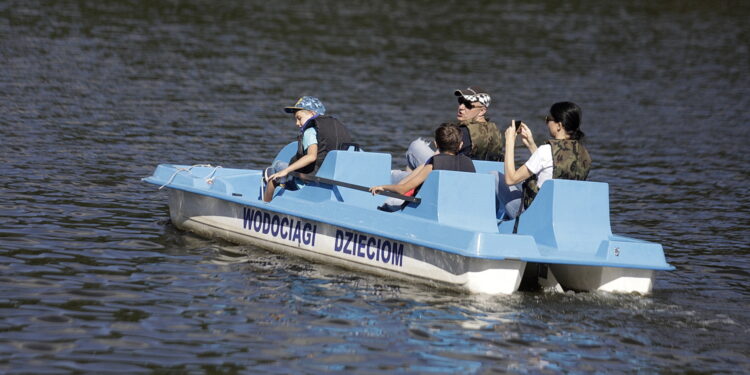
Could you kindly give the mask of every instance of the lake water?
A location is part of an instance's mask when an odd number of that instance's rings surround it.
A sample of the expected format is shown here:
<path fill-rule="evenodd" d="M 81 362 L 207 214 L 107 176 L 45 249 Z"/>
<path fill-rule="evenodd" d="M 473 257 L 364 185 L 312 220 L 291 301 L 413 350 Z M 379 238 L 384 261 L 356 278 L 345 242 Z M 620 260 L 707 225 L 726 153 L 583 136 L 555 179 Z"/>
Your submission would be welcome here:
<path fill-rule="evenodd" d="M 293 1 L 0 1 L 0 356 L 0 373 L 64 374 L 267 373 L 750 373 L 750 164 L 746 144 L 750 130 L 750 3 L 742 1 L 569 1 L 377 2 Z M 478 84 L 492 92 L 491 119 L 501 124 L 524 118 L 541 141 L 547 135 L 540 119 L 555 101 L 569 100 L 580 104 L 594 166 L 590 179 L 609 183 L 613 232 L 662 244 L 674 271 L 657 273 L 653 295 L 523 292 L 503 297 L 483 297 L 442 291 L 198 237 L 170 225 L 165 193 L 142 181 L 159 163 L 208 164 L 245 168 L 263 168 L 295 134 L 292 119 L 280 110 L 301 95 L 318 95 L 366 149 L 393 153 L 395 168 L 404 164 L 403 151 L 415 136 L 429 136 L 436 125 L 455 118 L 455 89 Z"/>

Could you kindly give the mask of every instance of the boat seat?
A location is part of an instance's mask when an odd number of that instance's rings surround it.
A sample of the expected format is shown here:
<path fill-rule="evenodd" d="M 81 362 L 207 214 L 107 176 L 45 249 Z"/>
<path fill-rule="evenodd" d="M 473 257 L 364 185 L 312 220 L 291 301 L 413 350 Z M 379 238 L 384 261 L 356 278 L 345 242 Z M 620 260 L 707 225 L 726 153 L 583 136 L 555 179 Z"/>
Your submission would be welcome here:
<path fill-rule="evenodd" d="M 295 142 L 291 142 L 282 148 L 274 159 L 274 161 L 278 160 L 286 162 L 289 162 L 296 153 L 298 148 L 297 141 L 293 141 Z"/>
<path fill-rule="evenodd" d="M 497 232 L 497 223 L 495 217 L 495 198 L 494 177 L 487 173 L 471 173 L 454 171 L 438 170 L 431 172 L 421 187 L 417 195 L 421 200 L 420 204 L 411 203 L 402 210 L 402 214 L 415 216 L 435 221 L 442 224 L 468 229 L 475 231 Z"/>
<path fill-rule="evenodd" d="M 604 183 L 558 179 L 552 179 L 545 183 L 528 209 L 520 216 L 517 234 L 525 234 L 532 235 L 537 243 L 546 245 L 567 251 L 580 251 L 584 249 L 595 252 L 604 241 L 608 240 L 612 234 L 610 225 L 608 184 Z M 501 224 L 499 229 L 503 233 L 511 233 L 515 221 L 508 221 Z"/>
<path fill-rule="evenodd" d="M 502 162 L 491 161 L 479 160 L 472 160 L 476 171 L 476 173 L 489 173 L 494 171 L 499 172 L 504 172 L 504 163 Z"/>
<path fill-rule="evenodd" d="M 391 154 L 380 153 L 346 150 L 348 151 L 336 150 L 329 152 L 316 174 L 316 176 L 362 186 L 368 187 L 390 183 Z M 368 192 L 337 186 L 330 187 L 329 185 L 318 186 L 314 184 L 309 184 L 304 187 L 306 198 L 313 200 L 335 200 L 356 206 L 374 209 L 385 200 L 384 196 L 373 196 Z"/>
<path fill-rule="evenodd" d="M 289 143 L 280 150 L 277 154 L 273 161 L 278 160 L 286 162 L 290 161 L 297 151 L 298 146 L 297 141 L 294 141 Z M 350 145 L 348 150 L 353 150 L 354 146 Z"/>
<path fill-rule="evenodd" d="M 473 160 L 476 172 L 477 173 L 491 174 L 494 179 L 497 175 L 494 172 L 504 173 L 504 162 L 500 162 L 480 160 Z M 504 205 L 500 205 L 496 203 L 496 208 L 495 217 L 497 222 L 503 219 L 505 213 L 505 209 Z M 498 180 L 496 184 L 500 183 Z"/>

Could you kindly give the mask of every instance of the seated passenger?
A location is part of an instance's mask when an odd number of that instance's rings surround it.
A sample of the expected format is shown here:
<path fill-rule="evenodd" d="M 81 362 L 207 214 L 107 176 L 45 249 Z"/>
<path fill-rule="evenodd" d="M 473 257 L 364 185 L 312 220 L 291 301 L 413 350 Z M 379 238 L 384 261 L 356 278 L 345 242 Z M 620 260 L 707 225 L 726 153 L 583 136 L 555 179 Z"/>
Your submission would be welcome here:
<path fill-rule="evenodd" d="M 453 93 L 458 97 L 457 118 L 463 144 L 458 153 L 466 156 L 474 160 L 483 160 L 498 161 L 502 160 L 502 137 L 495 123 L 489 121 L 487 114 L 491 101 L 491 97 L 486 90 L 476 87 L 470 87 L 464 90 L 457 90 Z M 420 166 L 435 153 L 428 141 L 418 138 L 411 143 L 406 153 L 407 165 L 407 171 L 396 170 L 392 171 L 392 183 L 396 183 Z"/>
<path fill-rule="evenodd" d="M 434 155 L 427 160 L 423 165 L 419 166 L 397 184 L 393 185 L 383 185 L 371 187 L 369 190 L 374 195 L 379 193 L 385 190 L 404 195 L 415 195 L 417 190 L 426 179 L 432 170 L 448 170 L 468 172 L 476 172 L 472 160 L 464 155 L 458 154 L 463 144 L 461 140 L 461 132 L 457 126 L 453 124 L 443 124 L 435 130 L 435 138 L 439 153 Z M 395 211 L 399 209 L 403 201 L 399 200 L 399 202 L 387 202 L 380 209 L 387 211 Z M 410 194 L 406 194 L 413 190 L 415 191 Z"/>
<path fill-rule="evenodd" d="M 351 137 L 346 127 L 334 117 L 325 116 L 325 107 L 319 99 L 309 96 L 302 96 L 293 107 L 285 107 L 285 112 L 294 114 L 297 126 L 299 130 L 297 137 L 298 146 L 296 155 L 288 162 L 277 161 L 270 167 L 265 169 L 263 175 L 264 190 L 262 199 L 266 202 L 270 202 L 274 195 L 274 190 L 278 185 L 283 184 L 288 188 L 295 188 L 299 182 L 286 176 L 291 172 L 295 171 L 306 174 L 315 173 L 322 163 L 329 151 L 339 149 L 343 143 L 351 143 Z"/>
<path fill-rule="evenodd" d="M 582 114 L 579 106 L 571 102 L 558 102 L 553 105 L 545 119 L 552 139 L 548 140 L 547 144 L 537 147 L 526 124 L 514 122 L 505 132 L 506 137 L 504 174 L 496 173 L 498 180 L 497 195 L 498 203 L 505 206 L 504 219 L 513 219 L 529 206 L 543 184 L 550 179 L 586 180 L 591 167 L 591 157 L 581 141 L 585 135 L 580 129 Z M 515 169 L 514 150 L 517 133 L 533 154 L 521 168 Z"/>

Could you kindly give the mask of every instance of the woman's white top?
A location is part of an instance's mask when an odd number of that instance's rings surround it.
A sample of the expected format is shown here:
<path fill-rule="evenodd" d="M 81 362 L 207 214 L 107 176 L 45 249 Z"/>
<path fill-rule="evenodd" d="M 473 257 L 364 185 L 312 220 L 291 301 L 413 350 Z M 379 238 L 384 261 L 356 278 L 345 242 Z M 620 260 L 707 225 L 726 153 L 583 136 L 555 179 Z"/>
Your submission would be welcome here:
<path fill-rule="evenodd" d="M 525 165 L 530 172 L 537 175 L 538 183 L 538 187 L 541 188 L 544 182 L 552 178 L 553 168 L 553 164 L 551 147 L 549 144 L 545 144 L 537 148 L 537 149 L 531 156 L 525 164 Z"/>

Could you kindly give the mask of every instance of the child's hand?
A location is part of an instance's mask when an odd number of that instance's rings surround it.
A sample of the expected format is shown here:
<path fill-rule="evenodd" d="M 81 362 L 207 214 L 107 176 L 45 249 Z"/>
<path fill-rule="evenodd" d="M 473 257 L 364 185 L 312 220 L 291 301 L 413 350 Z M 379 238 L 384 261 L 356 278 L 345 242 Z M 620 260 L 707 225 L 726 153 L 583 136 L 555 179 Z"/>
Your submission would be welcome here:
<path fill-rule="evenodd" d="M 383 191 L 385 191 L 384 190 L 383 186 L 375 186 L 373 187 L 372 187 L 368 190 L 373 194 L 371 195 L 376 195 Z"/>
<path fill-rule="evenodd" d="M 279 179 L 287 176 L 289 172 L 285 170 L 282 170 L 282 171 L 272 174 L 269 178 L 269 180 L 277 181 Z"/>

